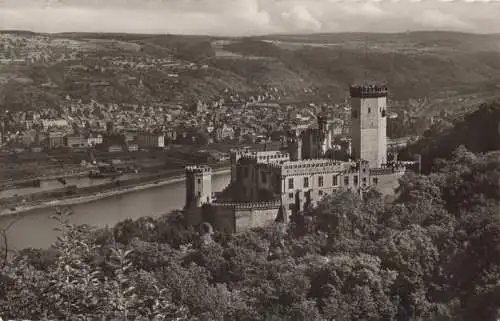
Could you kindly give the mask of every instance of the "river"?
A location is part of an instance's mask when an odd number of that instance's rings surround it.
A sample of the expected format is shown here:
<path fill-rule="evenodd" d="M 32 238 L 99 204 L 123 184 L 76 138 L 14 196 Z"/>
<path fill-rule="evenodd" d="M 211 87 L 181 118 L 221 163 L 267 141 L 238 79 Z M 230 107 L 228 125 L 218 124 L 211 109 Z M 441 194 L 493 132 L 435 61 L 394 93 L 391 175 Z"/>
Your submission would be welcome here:
<path fill-rule="evenodd" d="M 94 201 L 70 206 L 73 212 L 71 222 L 75 224 L 87 224 L 99 227 L 112 226 L 126 219 L 137 219 L 144 216 L 156 217 L 174 210 L 183 208 L 185 200 L 185 181 L 175 181 L 169 184 L 112 196 Z M 55 214 L 55 208 L 47 207 L 24 212 L 14 216 L 0 216 L 0 229 L 5 229 L 11 222 L 16 221 L 7 231 L 9 249 L 21 249 L 29 247 L 40 248 L 46 248 L 56 239 L 58 232 L 54 231 L 57 223 L 49 217 Z M 212 174 L 212 192 L 220 191 L 229 184 L 230 176 L 227 172 Z M 0 246 L 4 244 L 1 240 Z"/>

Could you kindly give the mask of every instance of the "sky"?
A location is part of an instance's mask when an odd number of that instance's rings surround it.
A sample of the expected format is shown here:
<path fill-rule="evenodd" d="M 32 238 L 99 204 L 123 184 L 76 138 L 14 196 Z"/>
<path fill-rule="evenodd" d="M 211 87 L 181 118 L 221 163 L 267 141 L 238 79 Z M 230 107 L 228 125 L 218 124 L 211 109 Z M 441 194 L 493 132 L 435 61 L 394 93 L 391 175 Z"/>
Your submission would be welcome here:
<path fill-rule="evenodd" d="M 500 0 L 0 0 L 0 30 L 26 30 L 38 32 L 112 32 L 168 34 L 197 34 L 227 36 L 242 36 L 281 33 L 358 32 L 400 32 L 420 30 L 446 30 L 479 33 L 500 33 Z"/>

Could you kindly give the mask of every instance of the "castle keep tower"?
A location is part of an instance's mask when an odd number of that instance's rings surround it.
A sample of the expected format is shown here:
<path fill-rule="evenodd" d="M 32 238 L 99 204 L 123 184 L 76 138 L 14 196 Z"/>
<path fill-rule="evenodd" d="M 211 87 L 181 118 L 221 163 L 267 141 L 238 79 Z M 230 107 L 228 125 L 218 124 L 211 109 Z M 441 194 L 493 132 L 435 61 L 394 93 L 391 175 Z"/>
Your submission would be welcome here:
<path fill-rule="evenodd" d="M 387 86 L 370 85 L 368 86 L 352 86 L 350 89 L 352 116 L 351 132 L 352 146 L 352 157 L 357 160 L 360 159 L 368 161 L 371 168 L 379 168 L 387 162 L 387 139 L 386 135 L 387 121 Z"/>
<path fill-rule="evenodd" d="M 208 204 L 212 203 L 212 184 L 211 179 L 212 171 L 210 167 L 204 165 L 202 166 L 188 166 L 185 168 L 186 174 L 186 199 L 185 208 L 195 207 L 199 207 L 204 204 Z"/>

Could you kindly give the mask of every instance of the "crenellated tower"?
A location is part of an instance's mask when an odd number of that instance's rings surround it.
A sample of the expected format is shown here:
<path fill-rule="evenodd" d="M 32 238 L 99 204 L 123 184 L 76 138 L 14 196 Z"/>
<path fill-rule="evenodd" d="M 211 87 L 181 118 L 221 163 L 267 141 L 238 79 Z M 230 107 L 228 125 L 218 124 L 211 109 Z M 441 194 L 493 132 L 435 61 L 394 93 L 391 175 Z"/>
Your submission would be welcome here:
<path fill-rule="evenodd" d="M 386 86 L 372 85 L 367 86 L 351 86 L 350 91 L 352 116 L 351 127 L 352 155 L 355 160 L 364 160 L 369 162 L 371 168 L 378 168 L 387 163 L 387 137 L 386 133 L 387 125 L 387 97 L 388 91 Z"/>
<path fill-rule="evenodd" d="M 239 160 L 240 159 L 245 155 L 246 155 L 251 152 L 250 151 L 249 147 L 242 147 L 244 148 L 239 148 L 231 149 L 230 152 L 231 175 L 231 181 L 233 184 L 236 180 L 237 175 L 236 174 L 237 164 Z"/>
<path fill-rule="evenodd" d="M 209 166 L 203 165 L 201 166 L 188 166 L 185 168 L 186 178 L 186 199 L 185 208 L 199 207 L 205 204 L 212 204 L 212 170 Z"/>
<path fill-rule="evenodd" d="M 315 158 L 321 158 L 325 157 L 326 153 L 329 148 L 331 148 L 331 143 L 329 144 L 328 135 L 329 137 L 329 132 L 327 120 L 325 116 L 318 116 L 317 120 L 318 124 L 318 135 L 316 143 L 317 144 Z"/>

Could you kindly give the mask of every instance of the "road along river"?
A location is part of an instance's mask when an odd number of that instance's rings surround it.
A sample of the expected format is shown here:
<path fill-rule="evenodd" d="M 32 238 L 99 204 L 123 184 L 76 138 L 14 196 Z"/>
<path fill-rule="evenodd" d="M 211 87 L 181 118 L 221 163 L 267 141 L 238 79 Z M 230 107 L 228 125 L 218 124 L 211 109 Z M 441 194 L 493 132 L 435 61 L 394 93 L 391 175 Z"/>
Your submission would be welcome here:
<path fill-rule="evenodd" d="M 75 224 L 87 224 L 99 227 L 112 226 L 126 219 L 135 219 L 145 216 L 156 217 L 174 210 L 183 208 L 185 200 L 185 179 L 172 179 L 170 181 L 145 188 L 140 188 L 124 193 L 109 193 L 109 196 L 97 197 L 88 201 L 81 201 L 76 204 L 68 205 L 74 213 L 71 217 L 71 222 Z M 55 240 L 58 234 L 54 229 L 57 224 L 49 217 L 55 214 L 55 209 L 56 205 L 33 209 L 13 215 L 0 216 L 0 229 L 4 229 L 11 223 L 15 221 L 7 232 L 9 249 L 21 249 L 29 247 L 40 248 L 46 248 Z M 229 184 L 230 178 L 229 170 L 213 173 L 212 180 L 212 188 L 213 192 L 221 191 Z M 1 240 L 0 247 L 4 247 Z"/>

